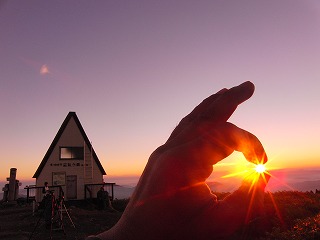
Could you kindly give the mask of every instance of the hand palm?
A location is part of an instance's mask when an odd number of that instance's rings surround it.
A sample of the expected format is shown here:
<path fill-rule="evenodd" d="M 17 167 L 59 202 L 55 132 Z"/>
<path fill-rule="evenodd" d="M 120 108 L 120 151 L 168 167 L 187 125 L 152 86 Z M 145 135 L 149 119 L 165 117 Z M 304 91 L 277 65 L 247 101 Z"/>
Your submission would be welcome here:
<path fill-rule="evenodd" d="M 260 177 L 258 182 L 254 183 L 254 189 L 250 191 L 251 183 L 245 182 L 237 191 L 221 202 L 217 202 L 215 197 L 211 192 L 205 182 L 212 172 L 212 166 L 231 154 L 234 150 L 241 151 L 248 160 L 256 163 L 268 161 L 263 148 L 257 137 L 235 126 L 227 121 L 238 105 L 247 99 L 253 94 L 254 88 L 253 83 L 247 82 L 229 90 L 224 89 L 206 99 L 181 121 L 171 135 L 166 143 L 160 147 L 151 155 L 143 174 L 126 210 L 114 231 L 118 239 L 219 239 L 230 235 L 242 225 L 255 210 L 261 202 L 263 192 L 266 181 Z M 125 232 L 121 232 L 115 230 L 120 228 Z"/>

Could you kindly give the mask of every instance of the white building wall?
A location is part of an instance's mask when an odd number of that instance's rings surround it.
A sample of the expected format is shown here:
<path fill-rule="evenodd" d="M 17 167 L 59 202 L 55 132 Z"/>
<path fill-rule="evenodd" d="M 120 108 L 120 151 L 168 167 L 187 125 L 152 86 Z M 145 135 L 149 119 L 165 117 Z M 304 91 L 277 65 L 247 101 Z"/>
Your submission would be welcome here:
<path fill-rule="evenodd" d="M 86 145 L 83 138 L 81 133 L 76 123 L 72 117 L 69 122 L 49 157 L 47 162 L 39 176 L 36 181 L 36 186 L 43 186 L 44 182 L 48 182 L 49 186 L 54 185 L 52 177 L 52 172 L 60 172 L 65 173 L 65 176 L 72 175 L 77 175 L 77 199 L 84 199 L 84 184 L 103 183 L 103 176 L 97 164 L 91 155 L 89 146 Z M 60 147 L 82 147 L 85 146 L 85 160 L 60 160 Z M 63 190 L 65 194 L 66 201 L 67 191 L 66 186 L 62 186 Z M 93 196 L 96 197 L 96 191 L 94 191 Z M 91 168 L 91 163 L 93 163 L 93 168 Z"/>

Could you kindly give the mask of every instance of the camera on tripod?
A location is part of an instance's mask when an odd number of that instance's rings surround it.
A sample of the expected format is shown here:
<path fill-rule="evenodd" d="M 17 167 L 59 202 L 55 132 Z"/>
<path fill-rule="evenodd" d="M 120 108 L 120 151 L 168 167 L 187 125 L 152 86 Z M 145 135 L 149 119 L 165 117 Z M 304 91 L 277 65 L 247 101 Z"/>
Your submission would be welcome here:
<path fill-rule="evenodd" d="M 48 189 L 47 194 L 54 195 L 54 190 L 49 190 Z"/>
<path fill-rule="evenodd" d="M 40 222 L 41 218 L 43 218 L 45 222 L 45 225 L 46 229 L 50 229 L 51 240 L 52 238 L 52 230 L 62 230 L 66 235 L 64 227 L 63 214 L 67 215 L 73 227 L 75 228 L 75 226 L 67 209 L 64 202 L 64 196 L 63 192 L 57 197 L 55 197 L 54 192 L 54 190 L 46 190 L 43 196 L 43 199 L 39 206 L 39 209 L 43 209 L 41 216 L 40 216 L 36 225 L 29 239 L 30 240 L 31 240 L 34 233 Z"/>

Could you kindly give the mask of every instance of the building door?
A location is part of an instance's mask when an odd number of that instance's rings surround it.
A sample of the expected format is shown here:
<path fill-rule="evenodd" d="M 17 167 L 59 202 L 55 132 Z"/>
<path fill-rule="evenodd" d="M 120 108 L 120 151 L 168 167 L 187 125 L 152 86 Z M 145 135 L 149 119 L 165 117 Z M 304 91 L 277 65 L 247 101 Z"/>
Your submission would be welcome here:
<path fill-rule="evenodd" d="M 77 175 L 67 175 L 66 178 L 66 192 L 67 200 L 73 199 L 77 199 Z"/>

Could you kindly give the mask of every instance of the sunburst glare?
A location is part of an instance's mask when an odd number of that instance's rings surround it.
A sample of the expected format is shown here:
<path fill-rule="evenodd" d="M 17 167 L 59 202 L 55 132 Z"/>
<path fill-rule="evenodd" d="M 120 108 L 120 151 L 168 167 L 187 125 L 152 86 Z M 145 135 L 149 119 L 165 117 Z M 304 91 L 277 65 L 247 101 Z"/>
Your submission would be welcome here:
<path fill-rule="evenodd" d="M 264 173 L 266 170 L 266 168 L 264 164 L 257 164 L 255 167 L 256 172 L 262 174 L 260 173 Z"/>
<path fill-rule="evenodd" d="M 220 177 L 224 179 L 227 178 L 237 178 L 244 179 L 249 182 L 248 193 L 250 192 L 252 193 L 251 198 L 251 202 L 247 214 L 247 221 L 249 221 L 249 216 L 251 215 L 253 210 L 251 205 L 254 203 L 258 186 L 263 183 L 267 185 L 269 178 L 271 177 L 273 178 L 282 185 L 287 185 L 287 184 L 271 174 L 268 170 L 273 170 L 268 167 L 267 166 L 270 161 L 265 164 L 261 163 L 256 164 L 249 162 L 241 157 L 237 157 L 239 158 L 234 159 L 234 164 L 229 166 L 232 170 Z M 283 220 L 280 212 L 276 202 L 273 197 L 273 195 L 266 187 L 267 193 L 270 197 L 277 216 L 282 224 Z"/>

